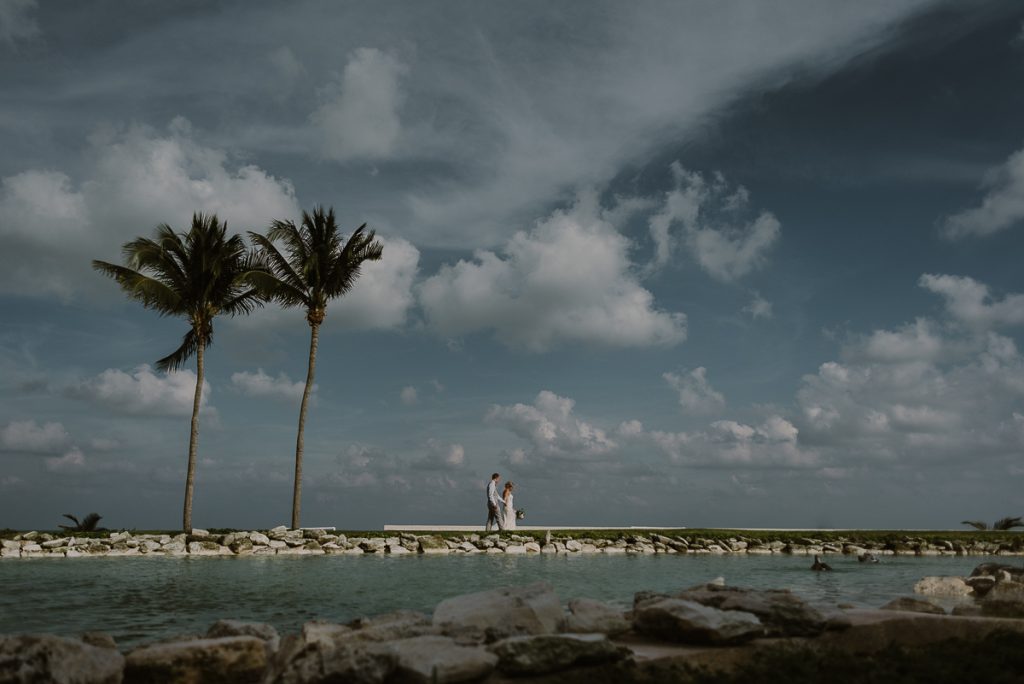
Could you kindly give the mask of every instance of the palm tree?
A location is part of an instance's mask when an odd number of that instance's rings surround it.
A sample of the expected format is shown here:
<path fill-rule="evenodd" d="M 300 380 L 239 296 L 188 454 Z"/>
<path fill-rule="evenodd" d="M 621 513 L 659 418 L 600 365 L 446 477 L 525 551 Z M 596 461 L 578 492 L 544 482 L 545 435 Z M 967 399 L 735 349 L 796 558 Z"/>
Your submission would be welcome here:
<path fill-rule="evenodd" d="M 285 307 L 303 307 L 306 311 L 306 319 L 311 329 L 311 337 L 306 381 L 300 407 L 296 445 L 294 482 L 291 527 L 296 530 L 300 525 L 302 465 L 304 446 L 304 430 L 309 398 L 314 381 L 319 329 L 325 318 L 328 301 L 347 293 L 355 283 L 364 262 L 380 260 L 384 246 L 375 239 L 375 231 L 366 231 L 366 224 L 362 225 L 345 241 L 339 231 L 332 207 L 326 212 L 318 205 L 311 213 L 303 212 L 300 227 L 289 221 L 274 220 L 266 236 L 250 232 L 250 237 L 260 251 L 261 268 L 252 271 L 248 279 L 266 299 L 275 301 Z M 283 243 L 285 255 L 274 245 L 277 240 Z"/>
<path fill-rule="evenodd" d="M 968 525 L 978 530 L 985 531 L 990 529 L 994 531 L 1006 531 L 1020 527 L 1024 527 L 1024 518 L 1020 517 L 1005 517 L 992 523 L 991 528 L 985 521 L 972 521 L 968 520 L 962 521 L 962 524 Z"/>
<path fill-rule="evenodd" d="M 66 518 L 74 522 L 74 526 L 60 524 L 59 527 L 67 531 L 96 531 L 98 523 L 103 518 L 96 513 L 90 513 L 84 518 L 80 522 L 78 518 L 70 514 L 61 514 Z"/>
<path fill-rule="evenodd" d="M 178 349 L 155 363 L 160 371 L 178 370 L 194 354 L 196 358 L 197 375 L 191 424 L 182 529 L 189 534 L 192 530 L 192 503 L 198 435 L 198 421 L 204 375 L 204 351 L 212 342 L 214 316 L 223 313 L 231 315 L 247 313 L 262 303 L 254 289 L 246 284 L 245 277 L 256 266 L 241 236 L 226 234 L 227 226 L 214 215 L 195 213 L 188 233 L 177 233 L 167 224 L 158 225 L 153 239 L 140 237 L 123 245 L 124 266 L 96 260 L 91 263 L 95 269 L 115 280 L 129 297 L 164 316 L 181 316 L 188 320 L 190 327 Z"/>

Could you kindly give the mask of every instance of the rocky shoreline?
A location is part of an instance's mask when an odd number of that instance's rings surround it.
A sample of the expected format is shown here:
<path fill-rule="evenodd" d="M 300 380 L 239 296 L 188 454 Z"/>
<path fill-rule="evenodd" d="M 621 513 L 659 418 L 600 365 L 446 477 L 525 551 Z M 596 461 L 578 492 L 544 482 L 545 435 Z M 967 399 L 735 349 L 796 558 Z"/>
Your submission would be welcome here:
<path fill-rule="evenodd" d="M 794 539 L 762 535 L 739 534 L 725 538 L 711 538 L 697 534 L 623 533 L 614 539 L 588 535 L 571 536 L 556 532 L 540 536 L 501 533 L 452 535 L 397 533 L 353 537 L 322 528 L 291 530 L 282 526 L 264 531 L 240 531 L 217 535 L 198 529 L 191 534 L 145 534 L 126 531 L 110 532 L 105 537 L 68 535 L 33 531 L 0 540 L 0 558 L 151 556 L 221 556 L 411 554 L 654 554 L 861 555 L 953 556 L 1024 555 L 1024 537 L 1013 541 L 939 540 L 910 535 L 886 541 L 840 537 L 822 540 L 811 536 Z"/>
<path fill-rule="evenodd" d="M 573 599 L 565 607 L 548 583 L 509 587 L 449 598 L 437 605 L 432 615 L 402 610 L 341 624 L 322 621 L 307 622 L 298 633 L 281 636 L 272 625 L 228 620 L 216 621 L 205 634 L 180 635 L 121 652 L 110 635 L 94 632 L 75 638 L 41 635 L 0 635 L 0 682 L 53 682 L 61 684 L 130 684 L 138 682 L 236 682 L 296 684 L 355 682 L 367 684 L 537 681 L 542 682 L 689 682 L 696 671 L 730 672 L 773 648 L 806 654 L 870 654 L 897 646 L 913 648 L 959 640 L 974 643 L 1011 634 L 1013 650 L 1024 644 L 1024 619 L 946 613 L 940 606 L 925 599 L 898 599 L 878 610 L 819 610 L 787 590 L 753 590 L 727 586 L 718 581 L 667 594 L 638 592 L 629 611 L 584 598 Z M 986 564 L 975 570 L 973 586 L 988 585 L 984 595 L 973 600 L 982 606 L 1017 601 L 1017 618 L 1024 618 L 1024 569 Z"/>

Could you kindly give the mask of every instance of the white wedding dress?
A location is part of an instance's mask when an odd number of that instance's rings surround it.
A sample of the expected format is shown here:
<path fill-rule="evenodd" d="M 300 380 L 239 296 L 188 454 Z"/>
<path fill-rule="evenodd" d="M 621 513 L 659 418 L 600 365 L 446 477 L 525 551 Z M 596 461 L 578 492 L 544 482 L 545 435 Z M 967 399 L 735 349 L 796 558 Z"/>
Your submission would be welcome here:
<path fill-rule="evenodd" d="M 505 530 L 512 530 L 516 529 L 516 510 L 514 506 L 514 496 L 509 494 L 503 514 L 504 514 L 504 526 Z"/>

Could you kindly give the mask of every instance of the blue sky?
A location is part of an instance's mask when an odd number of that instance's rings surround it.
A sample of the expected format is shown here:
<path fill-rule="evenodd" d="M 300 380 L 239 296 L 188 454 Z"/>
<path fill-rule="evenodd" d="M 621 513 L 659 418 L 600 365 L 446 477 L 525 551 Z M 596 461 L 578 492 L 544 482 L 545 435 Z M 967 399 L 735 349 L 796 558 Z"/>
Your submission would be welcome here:
<path fill-rule="evenodd" d="M 53 527 L 63 513 L 100 512 L 111 527 L 174 527 L 179 521 L 194 374 L 160 375 L 150 366 L 177 345 L 185 324 L 144 311 L 88 267 L 92 258 L 116 260 L 122 243 L 165 222 L 184 229 L 193 211 L 214 211 L 236 231 L 259 230 L 317 204 L 333 205 L 347 229 L 367 222 L 385 241 L 384 260 L 368 267 L 351 295 L 330 305 L 321 343 L 315 399 L 307 425 L 303 523 L 372 528 L 388 522 L 482 523 L 484 482 L 494 469 L 519 485 L 517 498 L 533 524 L 777 526 L 956 527 L 961 519 L 1024 514 L 1024 360 L 1021 356 L 1024 294 L 1024 11 L 1014 2 L 559 3 L 338 5 L 323 3 L 48 3 L 8 0 L 0 5 L 0 313 L 0 527 Z M 208 360 L 194 514 L 198 526 L 271 526 L 288 521 L 295 426 L 310 334 L 301 312 L 269 308 L 246 319 L 218 319 Z"/>

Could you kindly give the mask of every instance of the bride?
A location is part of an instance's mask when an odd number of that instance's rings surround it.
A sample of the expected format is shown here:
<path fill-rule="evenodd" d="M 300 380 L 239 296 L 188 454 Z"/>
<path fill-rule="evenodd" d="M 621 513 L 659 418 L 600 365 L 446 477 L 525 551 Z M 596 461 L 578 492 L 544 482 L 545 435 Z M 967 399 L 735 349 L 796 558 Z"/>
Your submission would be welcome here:
<path fill-rule="evenodd" d="M 502 502 L 504 506 L 504 530 L 512 530 L 516 529 L 516 510 L 514 506 L 513 493 L 515 486 L 513 482 L 509 481 L 505 485 L 502 495 Z"/>

